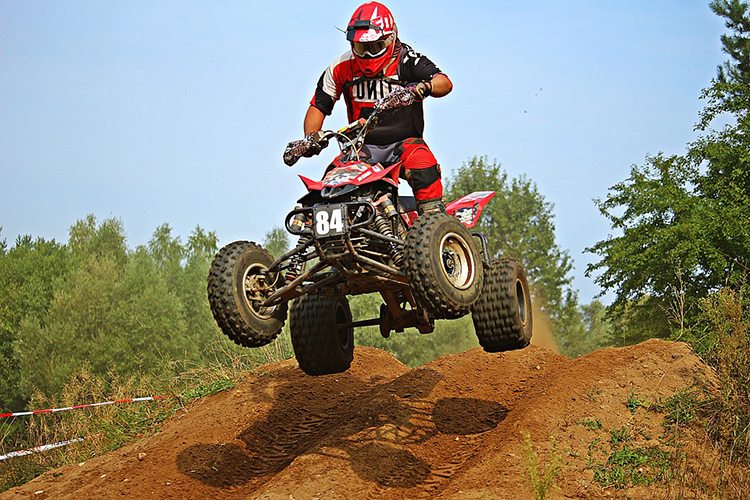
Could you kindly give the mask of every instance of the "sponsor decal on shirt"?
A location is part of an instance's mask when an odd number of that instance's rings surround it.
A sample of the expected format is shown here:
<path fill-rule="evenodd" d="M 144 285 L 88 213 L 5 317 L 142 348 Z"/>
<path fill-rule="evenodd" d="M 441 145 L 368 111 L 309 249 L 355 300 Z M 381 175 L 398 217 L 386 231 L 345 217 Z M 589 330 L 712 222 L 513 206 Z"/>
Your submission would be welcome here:
<path fill-rule="evenodd" d="M 366 103 L 373 103 L 379 99 L 387 95 L 399 86 L 387 80 L 368 80 L 362 79 L 356 82 L 355 82 L 350 91 L 352 97 L 355 102 Z"/>

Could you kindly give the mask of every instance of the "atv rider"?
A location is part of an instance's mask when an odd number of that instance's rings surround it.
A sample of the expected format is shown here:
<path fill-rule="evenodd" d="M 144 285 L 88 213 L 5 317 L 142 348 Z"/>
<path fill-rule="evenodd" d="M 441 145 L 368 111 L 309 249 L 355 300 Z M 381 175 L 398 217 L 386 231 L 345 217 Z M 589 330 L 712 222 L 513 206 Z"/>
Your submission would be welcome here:
<path fill-rule="evenodd" d="M 367 2 L 356 9 L 347 27 L 346 36 L 352 49 L 339 57 L 322 73 L 304 120 L 305 141 L 309 146 L 303 155 L 308 157 L 320 152 L 323 148 L 313 140 L 313 134 L 321 129 L 326 116 L 331 115 L 335 102 L 343 95 L 347 105 L 349 122 L 368 118 L 376 104 L 382 105 L 385 96 L 397 89 L 407 89 L 410 105 L 394 109 L 381 117 L 377 127 L 368 134 L 362 152 L 369 163 L 380 163 L 386 166 L 403 160 L 402 175 L 409 183 L 414 193 L 419 214 L 445 210 L 439 164 L 423 139 L 424 120 L 422 102 L 428 96 L 443 97 L 452 91 L 452 83 L 431 60 L 400 41 L 396 24 L 388 8 L 377 2 Z"/>

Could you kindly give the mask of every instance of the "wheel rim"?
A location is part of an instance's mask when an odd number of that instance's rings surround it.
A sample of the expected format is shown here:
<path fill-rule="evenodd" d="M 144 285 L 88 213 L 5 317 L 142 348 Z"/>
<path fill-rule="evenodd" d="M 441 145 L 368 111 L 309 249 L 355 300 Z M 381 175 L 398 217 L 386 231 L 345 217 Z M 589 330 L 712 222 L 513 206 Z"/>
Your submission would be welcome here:
<path fill-rule="evenodd" d="M 452 232 L 443 236 L 440 245 L 441 267 L 445 276 L 453 287 L 463 290 L 469 288 L 473 283 L 475 274 L 474 261 L 471 249 L 466 240 L 461 236 Z"/>
<path fill-rule="evenodd" d="M 516 295 L 518 306 L 519 314 L 522 325 L 526 326 L 527 320 L 527 316 L 526 297 L 525 290 L 523 284 L 520 280 L 516 280 Z"/>
<path fill-rule="evenodd" d="M 352 321 L 347 314 L 345 307 L 341 304 L 337 304 L 336 307 L 335 317 L 336 321 L 336 329 L 337 337 L 340 347 L 345 350 L 349 347 L 350 337 L 350 331 L 351 327 L 344 327 L 342 326 Z"/>
<path fill-rule="evenodd" d="M 242 295 L 248 307 L 253 314 L 259 318 L 264 319 L 268 319 L 272 317 L 278 306 L 264 307 L 261 305 L 275 290 L 273 284 L 268 282 L 268 276 L 264 271 L 268 269 L 260 264 L 254 264 L 245 269 L 242 281 Z"/>

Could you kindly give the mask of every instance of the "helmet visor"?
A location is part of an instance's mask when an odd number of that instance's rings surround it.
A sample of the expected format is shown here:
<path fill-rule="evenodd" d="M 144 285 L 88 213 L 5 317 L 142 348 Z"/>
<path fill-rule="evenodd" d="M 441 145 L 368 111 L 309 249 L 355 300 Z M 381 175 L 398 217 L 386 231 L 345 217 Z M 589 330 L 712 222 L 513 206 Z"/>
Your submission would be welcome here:
<path fill-rule="evenodd" d="M 383 55 L 391 44 L 393 40 L 393 36 L 388 36 L 387 38 L 372 42 L 351 42 L 352 50 L 357 57 L 364 58 L 376 58 Z"/>

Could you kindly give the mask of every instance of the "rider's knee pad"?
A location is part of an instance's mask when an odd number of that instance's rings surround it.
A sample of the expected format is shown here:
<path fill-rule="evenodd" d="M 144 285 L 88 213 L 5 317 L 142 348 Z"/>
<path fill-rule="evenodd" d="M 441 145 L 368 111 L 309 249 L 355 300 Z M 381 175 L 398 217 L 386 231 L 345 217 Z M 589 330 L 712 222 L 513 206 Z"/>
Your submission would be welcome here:
<path fill-rule="evenodd" d="M 412 168 L 408 170 L 408 174 L 411 186 L 415 193 L 418 191 L 428 188 L 441 179 L 441 171 L 438 163 L 426 168 Z"/>

